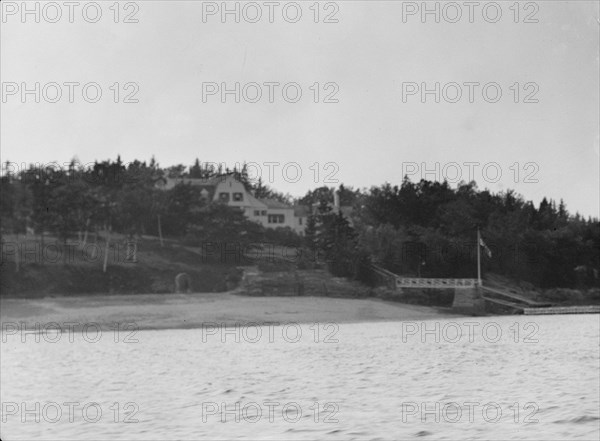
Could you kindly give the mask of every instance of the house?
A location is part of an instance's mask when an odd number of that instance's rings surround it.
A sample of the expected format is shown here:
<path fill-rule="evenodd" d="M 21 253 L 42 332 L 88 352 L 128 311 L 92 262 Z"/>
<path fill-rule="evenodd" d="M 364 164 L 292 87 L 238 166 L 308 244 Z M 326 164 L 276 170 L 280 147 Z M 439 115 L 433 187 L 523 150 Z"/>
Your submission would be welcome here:
<path fill-rule="evenodd" d="M 201 188 L 201 197 L 211 202 L 221 202 L 231 207 L 236 207 L 242 210 L 248 219 L 255 221 L 267 228 L 288 227 L 303 236 L 306 223 L 306 218 L 309 213 L 307 207 L 289 205 L 273 199 L 257 198 L 245 189 L 244 185 L 234 177 L 233 172 L 206 179 L 182 178 L 160 178 L 156 183 L 157 187 L 164 190 L 169 190 L 181 183 Z"/>

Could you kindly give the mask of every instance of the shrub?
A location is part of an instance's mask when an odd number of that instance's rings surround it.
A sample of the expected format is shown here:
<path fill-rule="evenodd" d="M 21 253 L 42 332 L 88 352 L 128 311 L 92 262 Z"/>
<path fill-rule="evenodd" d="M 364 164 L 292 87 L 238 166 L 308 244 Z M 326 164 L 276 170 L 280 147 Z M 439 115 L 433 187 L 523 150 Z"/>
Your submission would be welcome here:
<path fill-rule="evenodd" d="M 258 263 L 258 269 L 263 272 L 284 272 L 291 271 L 294 265 L 292 263 L 284 261 L 277 261 L 273 262 L 263 261 Z"/>
<path fill-rule="evenodd" d="M 264 234 L 266 241 L 279 245 L 291 247 L 301 247 L 303 244 L 303 238 L 289 227 L 278 227 L 274 229 L 267 228 L 264 230 Z"/>
<path fill-rule="evenodd" d="M 376 276 L 372 268 L 371 260 L 369 255 L 366 251 L 362 250 L 358 252 L 355 266 L 354 275 L 355 279 L 367 285 L 372 287 L 376 285 Z"/>
<path fill-rule="evenodd" d="M 600 288 L 592 288 L 587 291 L 587 297 L 591 300 L 596 302 L 600 301 Z"/>
<path fill-rule="evenodd" d="M 583 300 L 583 296 L 581 292 L 577 290 L 573 289 L 563 288 L 555 288 L 544 291 L 544 297 L 552 301 L 561 302 L 577 302 Z"/>

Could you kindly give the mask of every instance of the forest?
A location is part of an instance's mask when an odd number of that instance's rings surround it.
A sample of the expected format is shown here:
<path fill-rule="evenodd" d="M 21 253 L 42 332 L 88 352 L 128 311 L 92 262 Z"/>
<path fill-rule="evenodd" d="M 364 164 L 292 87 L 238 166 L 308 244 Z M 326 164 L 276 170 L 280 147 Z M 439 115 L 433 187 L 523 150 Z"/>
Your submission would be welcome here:
<path fill-rule="evenodd" d="M 297 263 L 305 266 L 323 264 L 336 276 L 352 278 L 371 285 L 374 281 L 370 268 L 373 263 L 403 276 L 476 278 L 477 228 L 487 248 L 481 248 L 482 272 L 498 274 L 539 287 L 587 288 L 600 286 L 600 225 L 598 219 L 569 213 L 564 202 L 543 198 L 537 205 L 510 190 L 498 193 L 479 189 L 475 182 L 462 182 L 452 188 L 447 182 L 427 181 L 412 182 L 406 177 L 396 184 L 385 183 L 362 189 L 345 186 L 315 188 L 297 199 L 249 179 L 245 166 L 241 170 L 203 169 L 198 159 L 190 166 L 180 165 L 163 168 L 153 159 L 125 164 L 118 158 L 83 167 L 73 160 L 66 168 L 30 166 L 21 170 L 13 170 L 7 165 L 0 181 L 0 216 L 2 240 L 9 236 L 31 234 L 52 236 L 65 243 L 75 236 L 84 237 L 93 232 L 126 234 L 134 242 L 142 235 L 159 236 L 195 245 L 205 242 L 250 244 L 269 243 L 296 247 L 302 257 Z M 241 211 L 218 203 L 205 203 L 194 186 L 180 184 L 169 190 L 157 189 L 156 182 L 164 176 L 208 178 L 230 171 L 257 197 L 277 199 L 290 204 L 306 206 L 309 213 L 304 237 L 287 229 L 269 230 L 247 219 Z M 335 190 L 339 194 L 342 211 L 337 212 L 332 205 Z"/>

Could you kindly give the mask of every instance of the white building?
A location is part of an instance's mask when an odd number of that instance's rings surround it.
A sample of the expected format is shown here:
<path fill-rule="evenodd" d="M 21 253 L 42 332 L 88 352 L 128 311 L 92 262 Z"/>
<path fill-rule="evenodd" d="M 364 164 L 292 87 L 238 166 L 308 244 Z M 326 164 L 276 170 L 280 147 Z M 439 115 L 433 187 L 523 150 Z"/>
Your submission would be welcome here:
<path fill-rule="evenodd" d="M 258 199 L 245 189 L 244 184 L 235 179 L 234 175 L 230 173 L 207 179 L 179 178 L 161 178 L 156 185 L 160 189 L 169 190 L 181 183 L 201 188 L 202 197 L 209 201 L 224 203 L 231 207 L 237 207 L 244 211 L 246 217 L 261 224 L 267 228 L 288 227 L 300 234 L 304 234 L 308 212 L 305 207 L 289 205 L 273 199 Z"/>

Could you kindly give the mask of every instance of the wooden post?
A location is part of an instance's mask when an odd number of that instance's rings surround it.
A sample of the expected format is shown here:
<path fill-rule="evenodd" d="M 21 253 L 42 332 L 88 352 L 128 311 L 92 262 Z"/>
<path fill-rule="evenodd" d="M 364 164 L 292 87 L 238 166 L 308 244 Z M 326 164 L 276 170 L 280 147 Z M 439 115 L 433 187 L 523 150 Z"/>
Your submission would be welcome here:
<path fill-rule="evenodd" d="M 130 235 L 126 243 L 126 261 L 136 263 L 137 261 L 137 239 L 134 235 Z"/>
<path fill-rule="evenodd" d="M 86 227 L 83 240 L 82 247 L 84 249 L 87 242 L 89 226 L 90 222 L 90 218 L 88 218 L 86 222 Z"/>
<path fill-rule="evenodd" d="M 481 286 L 481 272 L 480 253 L 481 241 L 479 228 L 477 228 L 477 272 L 478 286 Z"/>
<path fill-rule="evenodd" d="M 103 273 L 106 273 L 107 269 L 108 257 L 109 249 L 110 233 L 109 231 L 106 240 L 105 252 L 103 266 Z"/>
<path fill-rule="evenodd" d="M 161 247 L 164 247 L 163 237 L 162 235 L 161 220 L 160 215 L 157 215 L 158 221 L 158 230 L 160 242 Z"/>
<path fill-rule="evenodd" d="M 20 247 L 18 237 L 18 233 L 15 235 L 16 239 L 16 247 L 15 258 L 16 272 L 19 272 L 20 258 Z"/>

